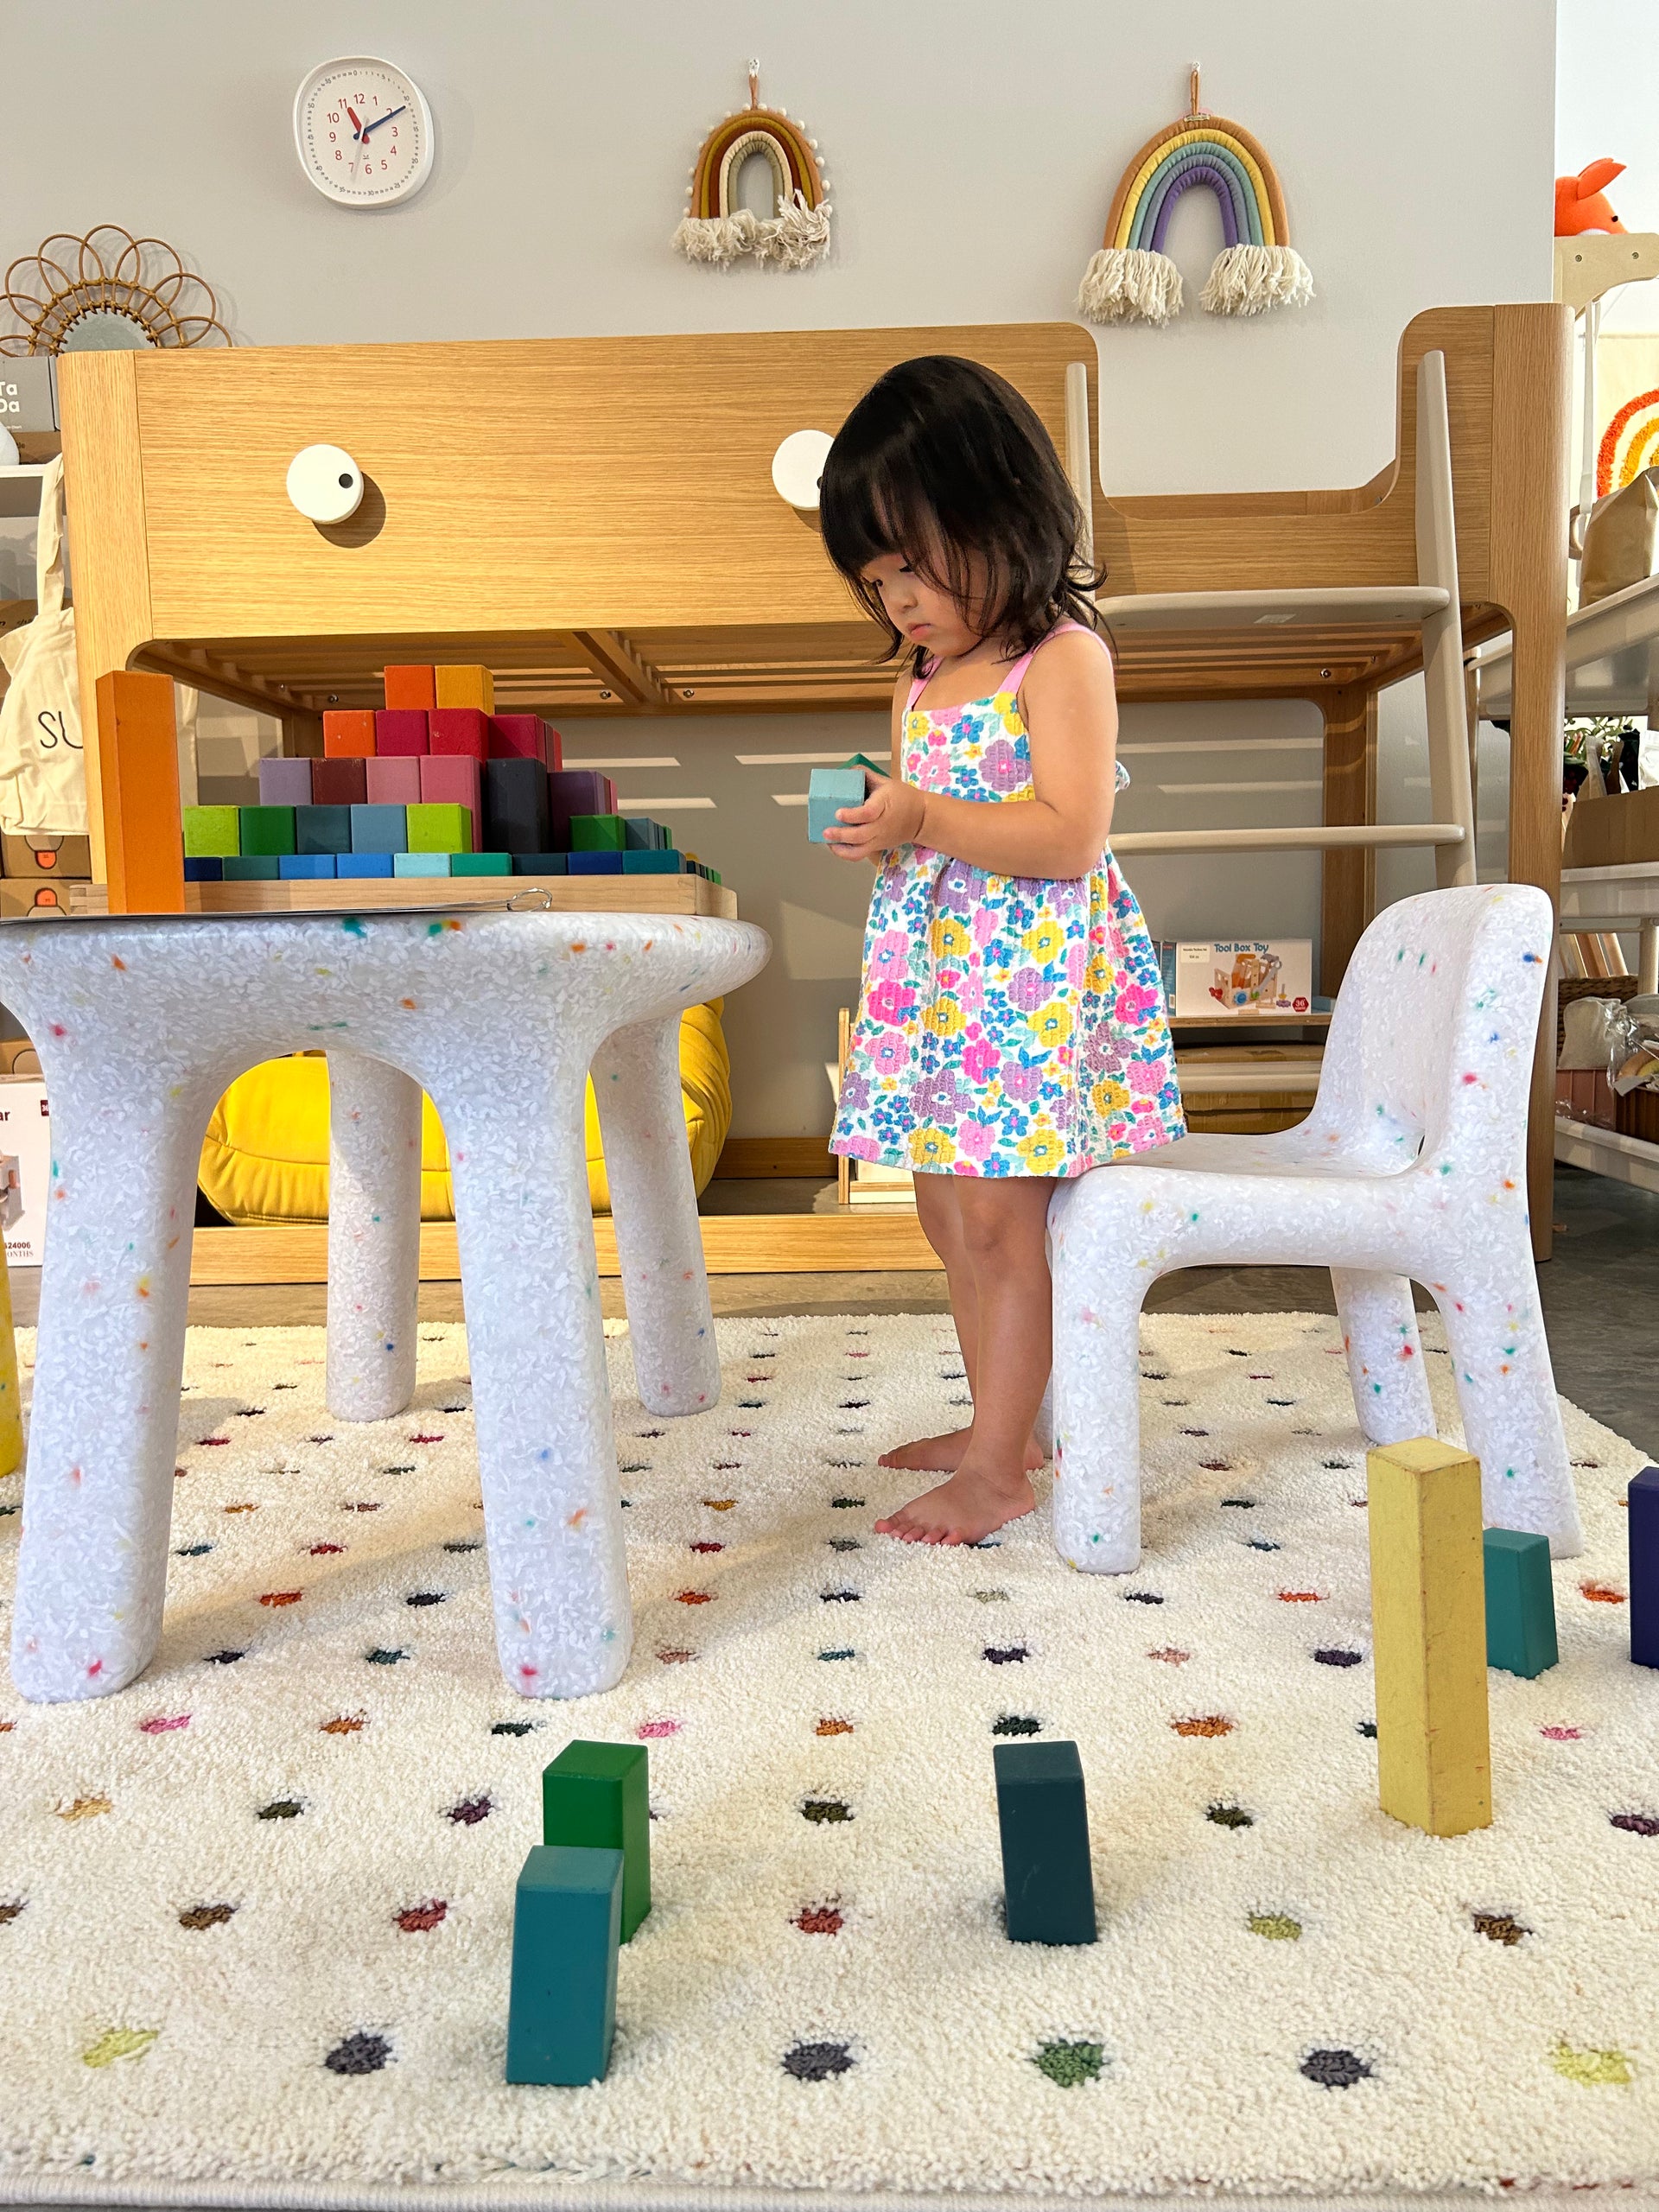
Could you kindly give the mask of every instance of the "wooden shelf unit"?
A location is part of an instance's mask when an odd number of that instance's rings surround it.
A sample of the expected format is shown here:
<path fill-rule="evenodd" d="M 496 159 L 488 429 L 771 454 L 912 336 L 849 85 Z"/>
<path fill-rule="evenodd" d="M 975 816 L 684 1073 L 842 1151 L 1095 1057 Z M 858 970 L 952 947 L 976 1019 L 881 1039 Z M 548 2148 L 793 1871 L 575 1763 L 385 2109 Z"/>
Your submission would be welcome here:
<path fill-rule="evenodd" d="M 185 885 L 186 913 L 208 916 L 257 913 L 361 913 L 505 908 L 520 893 L 537 894 L 525 904 L 533 911 L 653 913 L 737 918 L 735 893 L 697 875 L 576 876 L 540 875 L 233 882 Z M 108 912 L 105 885 L 72 886 L 71 916 Z"/>

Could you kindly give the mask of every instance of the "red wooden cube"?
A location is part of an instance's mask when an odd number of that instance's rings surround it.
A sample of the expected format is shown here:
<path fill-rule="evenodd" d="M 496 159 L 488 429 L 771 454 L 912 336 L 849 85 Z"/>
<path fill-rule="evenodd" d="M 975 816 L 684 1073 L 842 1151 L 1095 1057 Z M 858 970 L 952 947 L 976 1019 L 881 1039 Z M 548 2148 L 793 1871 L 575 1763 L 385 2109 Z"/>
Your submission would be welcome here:
<path fill-rule="evenodd" d="M 370 763 L 359 757 L 325 758 L 311 762 L 312 803 L 317 805 L 357 805 L 365 802 L 365 772 Z"/>
<path fill-rule="evenodd" d="M 480 763 L 489 757 L 489 716 L 482 710 L 473 707 L 436 708 L 430 716 L 429 750 L 432 753 L 465 756 Z"/>
<path fill-rule="evenodd" d="M 423 711 L 413 709 L 379 710 L 375 715 L 375 753 L 381 758 L 420 756 L 429 752 L 429 715 Z"/>
<path fill-rule="evenodd" d="M 538 715 L 494 715 L 490 717 L 489 759 L 519 757 L 530 758 L 550 768 L 561 766 L 561 747 L 558 734 L 551 730 Z"/>

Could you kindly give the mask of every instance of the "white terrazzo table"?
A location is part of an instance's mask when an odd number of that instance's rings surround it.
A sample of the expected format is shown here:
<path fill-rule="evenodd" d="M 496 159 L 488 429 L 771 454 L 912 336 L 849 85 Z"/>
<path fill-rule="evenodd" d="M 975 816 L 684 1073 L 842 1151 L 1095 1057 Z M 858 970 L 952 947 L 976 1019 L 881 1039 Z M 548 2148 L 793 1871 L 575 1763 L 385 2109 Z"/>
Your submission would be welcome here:
<path fill-rule="evenodd" d="M 711 917 L 469 912 L 64 920 L 0 927 L 0 995 L 37 1044 L 52 1107 L 54 1154 L 12 1645 L 12 1676 L 24 1697 L 55 1701 L 108 1694 L 137 1677 L 156 1651 L 162 1614 L 199 1150 L 212 1106 L 232 1078 L 263 1059 L 321 1046 L 330 1056 L 333 1134 L 327 1395 L 340 1418 L 382 1419 L 408 1403 L 415 1376 L 421 1090 L 434 1097 L 449 1141 L 498 1649 L 509 1685 L 529 1696 L 578 1696 L 611 1686 L 627 1665 L 632 1630 L 583 1140 L 584 1085 L 591 1068 L 597 1095 L 638 1387 L 654 1413 L 690 1414 L 715 1403 L 720 1384 L 678 1078 L 679 1014 L 758 973 L 771 947 L 758 927 Z"/>

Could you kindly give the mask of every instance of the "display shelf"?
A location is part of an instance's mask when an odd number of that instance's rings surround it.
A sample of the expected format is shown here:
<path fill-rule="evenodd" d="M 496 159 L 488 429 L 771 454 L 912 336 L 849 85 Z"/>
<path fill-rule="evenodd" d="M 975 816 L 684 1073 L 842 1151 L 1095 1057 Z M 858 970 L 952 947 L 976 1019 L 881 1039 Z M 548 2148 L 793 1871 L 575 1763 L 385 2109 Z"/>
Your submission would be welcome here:
<path fill-rule="evenodd" d="M 1229 1014 L 1170 1016 L 1169 1026 L 1176 1034 L 1203 1030 L 1230 1033 L 1261 1029 L 1282 1032 L 1293 1029 L 1328 1028 L 1332 1017 L 1329 1012 L 1280 1014 L 1244 1015 Z"/>
<path fill-rule="evenodd" d="M 1166 854 L 1207 851 L 1362 851 L 1411 848 L 1459 847 L 1468 842 L 1464 826 L 1452 822 L 1406 824 L 1333 824 L 1116 832 L 1110 839 L 1114 854 Z"/>
<path fill-rule="evenodd" d="M 1586 1123 L 1556 1118 L 1554 1155 L 1557 1162 L 1595 1173 L 1659 1194 L 1659 1144 Z"/>
<path fill-rule="evenodd" d="M 1654 575 L 1568 614 L 1566 623 L 1566 711 L 1572 715 L 1643 715 L 1659 688 L 1659 575 Z M 1508 719 L 1511 709 L 1512 648 L 1501 640 L 1476 656 L 1473 664 L 1479 715 L 1486 721 Z"/>
<path fill-rule="evenodd" d="M 537 911 L 653 913 L 738 918 L 735 893 L 700 876 L 493 876 L 186 884 L 186 914 L 324 913 L 505 908 L 520 892 L 546 893 L 546 906 Z M 107 887 L 100 884 L 75 885 L 72 895 L 71 915 L 107 912 Z"/>
<path fill-rule="evenodd" d="M 1562 931 L 1573 933 L 1629 929 L 1659 918 L 1659 861 L 1639 861 L 1605 867 L 1563 869 L 1560 880 L 1560 916 Z"/>

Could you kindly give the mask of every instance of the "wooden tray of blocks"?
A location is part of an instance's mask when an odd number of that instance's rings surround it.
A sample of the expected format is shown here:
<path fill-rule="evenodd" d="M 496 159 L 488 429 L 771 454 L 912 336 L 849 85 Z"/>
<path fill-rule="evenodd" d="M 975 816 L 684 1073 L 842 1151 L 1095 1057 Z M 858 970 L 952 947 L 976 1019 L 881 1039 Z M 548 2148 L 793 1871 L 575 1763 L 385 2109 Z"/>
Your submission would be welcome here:
<path fill-rule="evenodd" d="M 735 898 L 696 855 L 679 852 L 660 823 L 620 813 L 611 779 L 594 770 L 565 770 L 559 734 L 535 714 L 496 715 L 491 671 L 474 666 L 391 666 L 385 671 L 385 708 L 324 713 L 321 759 L 268 758 L 259 762 L 260 804 L 251 806 L 185 807 L 182 816 L 185 912 L 207 914 L 338 912 L 505 906 L 523 892 L 542 910 L 736 915 Z M 97 910 L 88 896 L 72 902 L 73 912 Z"/>

